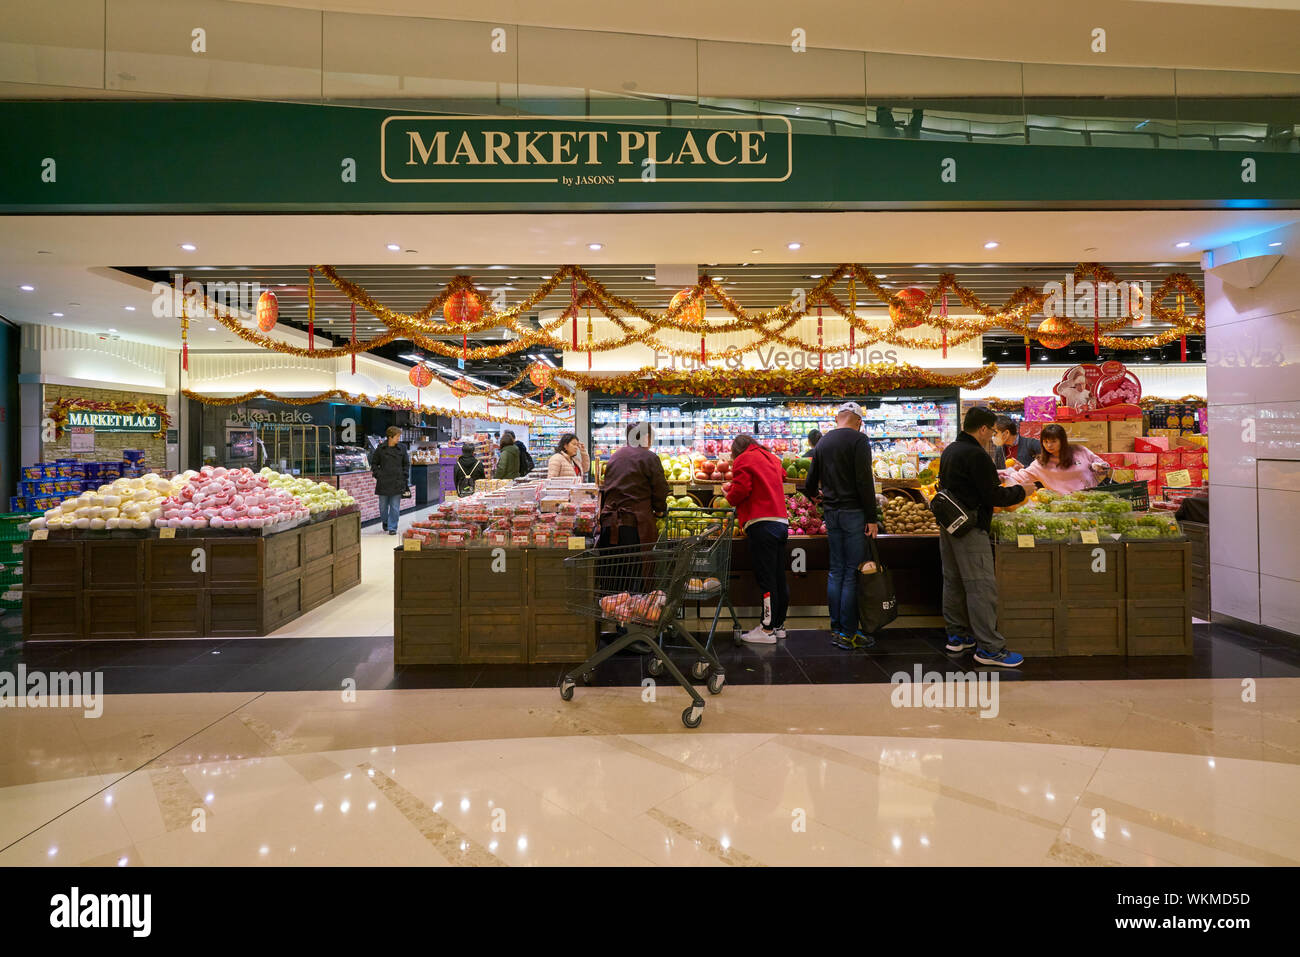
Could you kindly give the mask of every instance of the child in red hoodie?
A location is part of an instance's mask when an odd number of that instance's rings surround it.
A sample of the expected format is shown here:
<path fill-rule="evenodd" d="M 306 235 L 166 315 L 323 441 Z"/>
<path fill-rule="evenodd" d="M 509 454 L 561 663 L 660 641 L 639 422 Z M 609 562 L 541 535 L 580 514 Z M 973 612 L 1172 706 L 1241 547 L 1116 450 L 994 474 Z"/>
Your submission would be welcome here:
<path fill-rule="evenodd" d="M 789 602 L 789 593 L 784 561 L 789 525 L 783 487 L 787 476 L 780 460 L 756 441 L 752 435 L 742 434 L 734 439 L 731 447 L 733 480 L 722 488 L 728 502 L 737 508 L 737 518 L 747 537 L 756 578 L 763 597 L 763 615 L 760 624 L 742 636 L 743 641 L 758 644 L 774 644 L 777 638 L 786 638 L 784 624 Z"/>

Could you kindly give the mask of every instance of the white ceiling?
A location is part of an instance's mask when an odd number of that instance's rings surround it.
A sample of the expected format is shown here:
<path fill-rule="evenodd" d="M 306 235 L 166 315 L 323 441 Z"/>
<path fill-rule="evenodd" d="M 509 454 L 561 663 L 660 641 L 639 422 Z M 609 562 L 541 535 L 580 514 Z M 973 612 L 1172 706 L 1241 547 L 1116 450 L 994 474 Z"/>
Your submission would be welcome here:
<path fill-rule="evenodd" d="M 937 263 L 974 267 L 979 264 L 1098 261 L 1109 264 L 1198 262 L 1200 252 L 1299 220 L 1298 210 L 1164 210 L 1156 211 L 982 211 L 960 212 L 496 214 L 192 216 L 0 216 L 0 315 L 18 323 L 47 323 L 98 334 L 114 327 L 125 338 L 174 347 L 178 337 L 175 320 L 152 317 L 150 284 L 110 270 L 115 266 L 187 266 L 201 282 L 203 265 L 352 264 L 428 264 L 494 263 L 506 265 L 673 263 L 818 263 L 855 261 L 870 265 Z M 243 347 L 218 326 L 213 334 L 202 324 L 191 324 L 193 348 Z M 182 252 L 182 242 L 197 244 L 197 252 Z M 387 243 L 401 244 L 403 252 L 387 252 Z M 791 240 L 804 244 L 797 252 L 785 248 Z M 588 242 L 603 243 L 601 251 L 589 251 Z M 1001 243 L 995 250 L 983 249 L 990 239 Z M 23 283 L 36 287 L 34 292 L 19 291 Z"/>

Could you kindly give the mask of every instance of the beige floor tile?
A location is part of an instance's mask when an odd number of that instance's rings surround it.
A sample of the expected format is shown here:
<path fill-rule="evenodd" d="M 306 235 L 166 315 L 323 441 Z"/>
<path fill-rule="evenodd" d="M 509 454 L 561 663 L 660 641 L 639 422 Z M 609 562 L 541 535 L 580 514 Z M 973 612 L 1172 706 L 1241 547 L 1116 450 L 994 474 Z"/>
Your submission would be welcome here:
<path fill-rule="evenodd" d="M 114 776 L 91 775 L 86 777 L 66 778 L 0 787 L 0 849 L 5 847 L 44 825 L 60 814 L 89 799 L 114 781 Z"/>
<path fill-rule="evenodd" d="M 1188 834 L 1179 834 L 1150 824 L 1147 815 L 1127 815 L 1110 808 L 1104 818 L 1097 816 L 1094 808 L 1081 806 L 1076 808 L 1061 835 L 1061 840 L 1107 858 L 1141 866 L 1204 866 L 1227 867 L 1258 866 L 1258 860 L 1214 847 Z"/>
<path fill-rule="evenodd" d="M 77 732 L 78 719 L 63 711 L 20 711 L 7 709 L 0 712 L 0 787 L 69 778 L 77 778 L 97 775 L 99 771 L 86 743 Z"/>
<path fill-rule="evenodd" d="M 112 805 L 102 800 L 87 800 L 59 815 L 28 836 L 0 851 L 0 867 L 15 866 L 75 866 L 132 844 L 131 837 L 119 819 Z"/>

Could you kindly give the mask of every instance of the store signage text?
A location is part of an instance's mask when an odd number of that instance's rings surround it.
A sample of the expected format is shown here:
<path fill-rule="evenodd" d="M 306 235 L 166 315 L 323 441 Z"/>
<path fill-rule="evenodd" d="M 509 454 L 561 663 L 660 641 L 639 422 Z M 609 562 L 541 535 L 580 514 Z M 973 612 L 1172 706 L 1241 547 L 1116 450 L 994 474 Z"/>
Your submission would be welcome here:
<path fill-rule="evenodd" d="M 486 182 L 514 183 L 529 182 L 577 186 L 606 186 L 661 182 L 783 182 L 790 177 L 792 162 L 792 128 L 784 117 L 688 115 L 673 120 L 706 120 L 711 127 L 634 127 L 603 122 L 600 126 L 576 118 L 540 117 L 517 121 L 499 117 L 390 116 L 380 125 L 383 179 L 393 183 Z M 770 119 L 780 129 L 715 128 L 728 122 L 751 127 L 759 119 Z M 646 122 L 644 117 L 608 117 L 601 120 Z"/>
<path fill-rule="evenodd" d="M 703 362 L 693 357 L 678 357 L 670 353 L 655 352 L 655 367 L 696 369 L 708 367 L 733 369 L 792 370 L 823 368 L 829 370 L 856 367 L 871 364 L 901 364 L 897 350 L 890 348 L 877 348 L 863 347 L 850 352 L 839 350 L 822 355 L 812 352 L 758 347 L 751 352 L 758 362 L 747 362 L 744 356 L 732 355 Z"/>
<path fill-rule="evenodd" d="M 295 424 L 312 424 L 314 420 L 311 413 L 299 410 L 283 410 L 277 411 L 258 409 L 232 411 L 229 421 L 231 424 L 254 423 Z"/>
<path fill-rule="evenodd" d="M 88 427 L 107 432 L 136 432 L 151 433 L 160 431 L 161 423 L 159 414 L 122 414 L 118 413 L 71 410 L 68 414 L 68 425 L 75 427 Z"/>

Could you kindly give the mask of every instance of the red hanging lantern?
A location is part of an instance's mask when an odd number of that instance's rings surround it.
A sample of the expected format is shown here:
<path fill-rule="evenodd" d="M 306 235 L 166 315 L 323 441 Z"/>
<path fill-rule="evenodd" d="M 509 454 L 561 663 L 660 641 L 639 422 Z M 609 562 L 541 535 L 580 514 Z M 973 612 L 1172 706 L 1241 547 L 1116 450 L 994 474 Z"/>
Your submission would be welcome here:
<path fill-rule="evenodd" d="M 483 315 L 483 303 L 472 290 L 458 289 L 449 295 L 444 304 L 443 310 L 445 321 L 451 325 L 466 325 L 476 323 Z M 468 357 L 467 332 L 463 334 L 463 354 Z"/>
<path fill-rule="evenodd" d="M 528 368 L 528 375 L 529 379 L 539 390 L 543 390 L 549 387 L 553 377 L 554 371 L 551 366 L 543 362 L 533 362 Z"/>
<path fill-rule="evenodd" d="M 274 292 L 268 290 L 261 293 L 257 302 L 256 311 L 257 327 L 264 333 L 270 332 L 275 326 L 278 320 L 278 300 Z"/>
<path fill-rule="evenodd" d="M 703 322 L 705 314 L 705 304 L 703 296 L 696 289 L 682 289 L 672 297 L 669 306 L 670 310 L 683 307 L 678 316 L 679 321 L 684 325 L 692 328 L 700 326 Z"/>
<path fill-rule="evenodd" d="M 1041 322 L 1035 334 L 1039 342 L 1047 349 L 1061 349 L 1073 342 L 1073 336 L 1066 330 L 1064 320 L 1050 315 Z"/>
<path fill-rule="evenodd" d="M 473 387 L 466 378 L 460 377 L 451 382 L 449 387 L 453 393 L 459 400 L 474 390 Z"/>
<path fill-rule="evenodd" d="M 418 389 L 426 388 L 432 383 L 434 376 L 432 370 L 427 366 L 422 363 L 412 367 L 409 371 L 408 376 L 410 383 Z"/>
<path fill-rule="evenodd" d="M 315 298 L 314 279 L 314 267 L 309 268 L 309 280 L 307 293 L 308 303 L 308 351 L 314 351 Z"/>
<path fill-rule="evenodd" d="M 351 344 L 355 349 L 356 339 L 356 305 L 354 301 L 351 305 Z M 356 355 L 355 351 L 351 353 L 351 370 L 352 374 L 356 374 Z"/>
<path fill-rule="evenodd" d="M 919 308 L 926 298 L 926 294 L 923 289 L 914 286 L 904 288 L 897 294 L 897 298 L 903 301 L 906 306 L 914 309 Z M 896 327 L 904 329 L 917 327 L 923 323 L 924 319 L 910 319 L 895 305 L 891 304 L 890 309 L 891 319 Z"/>

